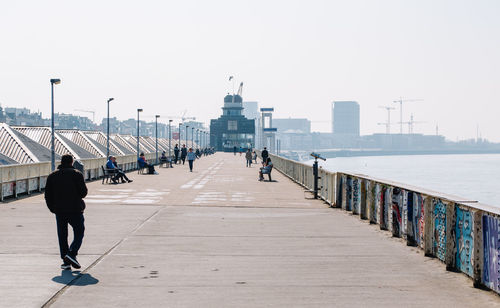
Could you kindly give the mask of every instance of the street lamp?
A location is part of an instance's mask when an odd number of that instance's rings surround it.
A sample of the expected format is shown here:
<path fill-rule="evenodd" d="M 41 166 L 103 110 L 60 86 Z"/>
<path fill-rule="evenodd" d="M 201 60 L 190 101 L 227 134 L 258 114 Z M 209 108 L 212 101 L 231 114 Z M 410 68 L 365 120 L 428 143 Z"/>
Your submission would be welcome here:
<path fill-rule="evenodd" d="M 188 143 L 188 138 L 189 140 L 188 135 L 188 131 L 189 125 L 185 125 L 186 137 L 185 135 L 186 141 L 186 146 L 187 148 L 189 144 Z"/>
<path fill-rule="evenodd" d="M 192 140 L 191 144 L 191 148 L 195 149 L 194 148 L 194 132 L 195 128 L 193 127 L 192 126 L 192 131 L 191 142 Z"/>
<path fill-rule="evenodd" d="M 60 84 L 62 80 L 58 79 L 50 79 L 51 85 L 51 170 L 54 171 L 55 169 L 55 141 L 54 122 L 54 84 Z"/>
<path fill-rule="evenodd" d="M 158 130 L 157 126 L 158 122 L 158 117 L 159 119 L 160 115 L 155 115 L 155 135 L 156 139 L 155 143 L 156 149 L 156 164 L 158 164 Z"/>
<path fill-rule="evenodd" d="M 110 119 L 109 110 L 109 103 L 115 99 L 113 98 L 109 98 L 107 101 L 107 151 L 106 158 L 108 158 L 110 153 L 109 152 L 109 127 L 110 127 L 109 123 Z"/>
<path fill-rule="evenodd" d="M 200 130 L 198 129 L 196 129 L 197 134 L 196 137 L 197 144 L 197 148 L 200 148 L 200 139 L 199 137 L 200 133 L 199 135 Z"/>
<path fill-rule="evenodd" d="M 139 144 L 140 126 L 139 117 L 141 111 L 142 113 L 143 109 L 137 109 L 137 159 L 139 159 L 139 154 L 140 149 Z"/>
<path fill-rule="evenodd" d="M 178 144 L 180 148 L 181 146 L 181 130 L 182 132 L 181 127 L 182 123 L 179 123 L 179 127 L 178 131 L 179 135 L 178 138 Z"/>
<path fill-rule="evenodd" d="M 174 121 L 170 119 L 169 122 L 168 130 L 169 138 L 169 157 L 171 157 L 171 123 Z"/>

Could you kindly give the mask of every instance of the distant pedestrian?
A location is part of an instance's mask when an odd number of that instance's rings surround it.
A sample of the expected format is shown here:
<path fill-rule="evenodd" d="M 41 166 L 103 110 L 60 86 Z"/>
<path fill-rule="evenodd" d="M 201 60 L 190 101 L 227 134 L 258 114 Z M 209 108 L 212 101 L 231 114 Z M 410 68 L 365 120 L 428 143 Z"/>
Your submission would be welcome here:
<path fill-rule="evenodd" d="M 181 157 L 182 163 L 184 166 L 185 162 L 187 153 L 187 149 L 185 144 L 183 144 L 181 150 Z"/>
<path fill-rule="evenodd" d="M 234 155 L 236 156 L 237 151 L 237 147 L 235 145 L 233 148 Z"/>
<path fill-rule="evenodd" d="M 268 152 L 266 147 L 265 146 L 262 152 L 261 153 L 262 161 L 263 165 L 267 160 L 267 159 L 269 156 Z"/>
<path fill-rule="evenodd" d="M 246 161 L 246 167 L 251 167 L 252 161 L 252 154 L 251 149 L 248 149 L 245 155 Z"/>
<path fill-rule="evenodd" d="M 240 156 L 242 156 L 243 150 L 243 149 L 241 146 L 239 149 Z"/>
<path fill-rule="evenodd" d="M 61 163 L 56 170 L 49 175 L 46 182 L 44 197 L 48 208 L 56 217 L 58 240 L 59 242 L 60 256 L 63 261 L 61 269 L 66 270 L 70 270 L 72 266 L 77 269 L 82 268 L 77 260 L 77 256 L 83 240 L 85 227 L 84 226 L 84 216 L 85 204 L 83 200 L 88 193 L 83 174 L 73 167 L 73 156 L 66 154 L 61 157 Z M 68 223 L 73 229 L 73 241 L 68 248 Z"/>
<path fill-rule="evenodd" d="M 187 153 L 187 158 L 190 170 L 191 173 L 193 169 L 193 165 L 194 161 L 197 157 L 195 153 L 192 148 L 189 148 L 189 151 Z"/>
<path fill-rule="evenodd" d="M 180 150 L 179 149 L 178 144 L 175 144 L 174 151 L 174 161 L 176 165 L 177 163 L 179 158 L 179 154 Z"/>
<path fill-rule="evenodd" d="M 254 150 L 253 152 L 253 159 L 255 164 L 257 164 L 257 154 Z"/>

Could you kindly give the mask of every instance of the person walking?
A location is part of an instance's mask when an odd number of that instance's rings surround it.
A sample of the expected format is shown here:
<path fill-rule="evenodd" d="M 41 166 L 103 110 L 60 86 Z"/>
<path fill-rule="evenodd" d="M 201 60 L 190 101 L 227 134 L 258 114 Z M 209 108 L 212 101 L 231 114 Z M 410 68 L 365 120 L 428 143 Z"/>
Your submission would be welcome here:
<path fill-rule="evenodd" d="M 269 154 L 266 147 L 265 146 L 262 152 L 261 151 L 262 162 L 263 164 L 267 162 L 267 158 L 269 157 Z"/>
<path fill-rule="evenodd" d="M 235 145 L 233 148 L 234 155 L 236 156 L 237 151 L 237 147 Z"/>
<path fill-rule="evenodd" d="M 72 266 L 77 269 L 82 268 L 77 260 L 77 256 L 83 240 L 85 227 L 84 226 L 84 216 L 85 204 L 83 200 L 86 196 L 88 192 L 83 175 L 80 171 L 76 170 L 73 166 L 73 158 L 70 154 L 66 154 L 61 157 L 61 162 L 56 171 L 52 172 L 47 178 L 44 195 L 47 207 L 51 212 L 55 214 L 56 219 L 60 256 L 63 261 L 61 269 L 66 270 L 70 270 Z M 73 228 L 73 242 L 68 247 L 68 223 Z"/>
<path fill-rule="evenodd" d="M 176 165 L 177 163 L 179 158 L 179 154 L 180 150 L 179 149 L 178 144 L 175 144 L 174 151 L 174 161 Z"/>
<path fill-rule="evenodd" d="M 187 154 L 187 149 L 185 144 L 183 144 L 181 150 L 181 157 L 182 163 L 184 166 L 186 158 Z"/>
<path fill-rule="evenodd" d="M 248 149 L 245 155 L 246 161 L 246 167 L 251 167 L 252 161 L 252 154 L 251 149 Z"/>
<path fill-rule="evenodd" d="M 195 153 L 192 148 L 189 148 L 189 151 L 187 153 L 187 158 L 189 166 L 190 171 L 191 173 L 193 169 L 193 165 L 194 161 L 197 157 Z"/>
<path fill-rule="evenodd" d="M 257 152 L 256 154 L 255 149 L 252 154 L 253 156 L 254 163 L 257 164 Z"/>

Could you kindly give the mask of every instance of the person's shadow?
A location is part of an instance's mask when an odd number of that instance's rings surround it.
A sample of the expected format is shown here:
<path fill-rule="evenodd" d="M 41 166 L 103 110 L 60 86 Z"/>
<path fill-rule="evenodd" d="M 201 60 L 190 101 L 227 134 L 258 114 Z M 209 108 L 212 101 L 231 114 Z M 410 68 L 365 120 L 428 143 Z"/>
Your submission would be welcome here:
<path fill-rule="evenodd" d="M 75 286 L 84 286 L 96 284 L 100 281 L 91 275 L 87 273 L 81 274 L 81 271 L 62 270 L 60 276 L 56 276 L 52 278 L 52 281 L 63 284 Z"/>

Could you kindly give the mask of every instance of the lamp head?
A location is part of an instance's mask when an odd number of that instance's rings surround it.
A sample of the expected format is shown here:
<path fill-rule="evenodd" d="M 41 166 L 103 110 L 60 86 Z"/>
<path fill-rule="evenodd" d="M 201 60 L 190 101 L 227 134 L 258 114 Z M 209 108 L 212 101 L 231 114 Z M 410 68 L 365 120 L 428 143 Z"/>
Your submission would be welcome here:
<path fill-rule="evenodd" d="M 170 119 L 169 122 L 173 122 L 174 121 Z"/>
<path fill-rule="evenodd" d="M 109 98 L 107 101 L 108 103 L 114 100 L 114 98 Z"/>
<path fill-rule="evenodd" d="M 160 115 L 155 115 L 155 118 L 160 118 Z"/>
<path fill-rule="evenodd" d="M 59 79 L 50 79 L 50 82 L 53 84 L 60 84 L 61 82 L 61 80 Z"/>
<path fill-rule="evenodd" d="M 138 112 L 142 112 L 144 110 L 142 109 L 137 109 Z"/>

